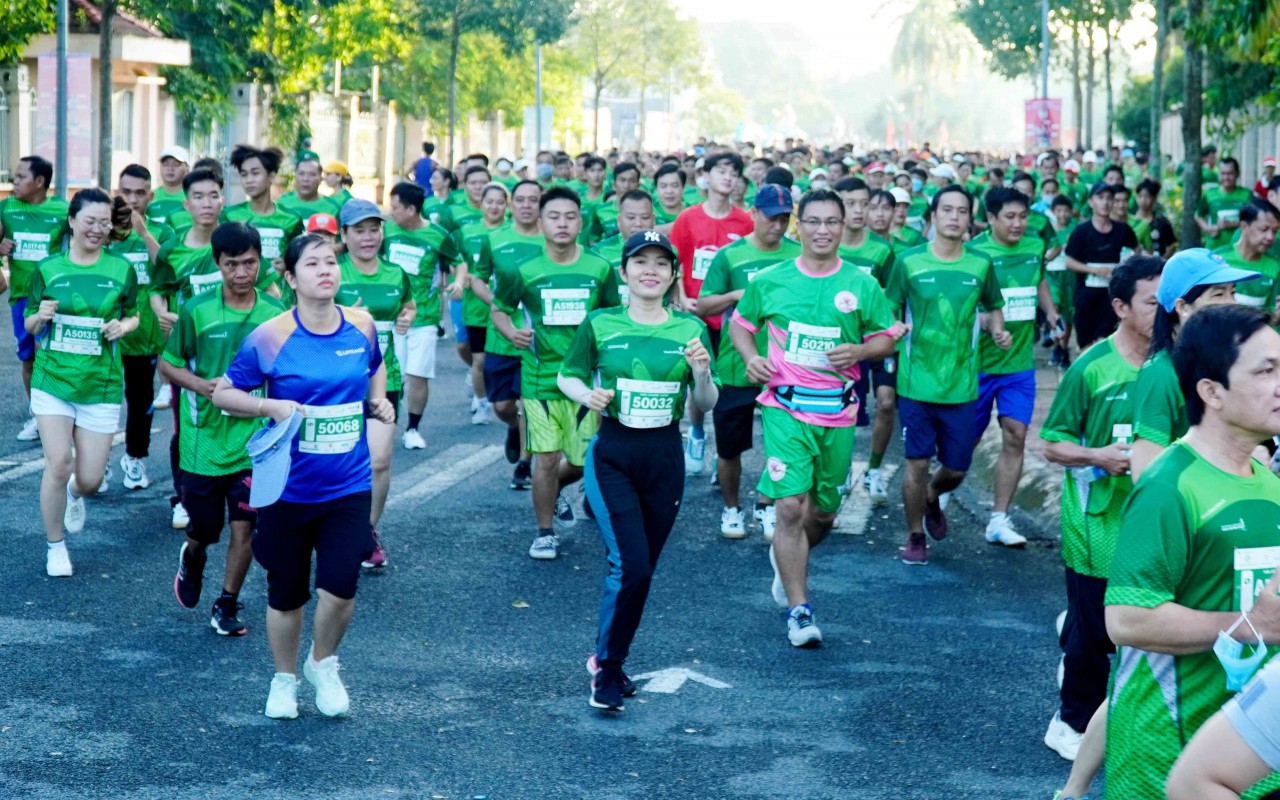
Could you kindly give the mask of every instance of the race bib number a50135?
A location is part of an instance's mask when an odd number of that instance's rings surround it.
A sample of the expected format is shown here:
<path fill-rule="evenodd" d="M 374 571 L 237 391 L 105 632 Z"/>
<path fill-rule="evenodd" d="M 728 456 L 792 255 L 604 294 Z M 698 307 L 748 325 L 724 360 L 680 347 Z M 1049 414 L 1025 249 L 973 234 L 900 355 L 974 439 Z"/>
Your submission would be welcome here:
<path fill-rule="evenodd" d="M 51 320 L 52 330 L 49 342 L 49 349 L 53 351 L 81 355 L 96 356 L 102 354 L 102 329 L 104 321 L 100 318 L 55 314 Z"/>

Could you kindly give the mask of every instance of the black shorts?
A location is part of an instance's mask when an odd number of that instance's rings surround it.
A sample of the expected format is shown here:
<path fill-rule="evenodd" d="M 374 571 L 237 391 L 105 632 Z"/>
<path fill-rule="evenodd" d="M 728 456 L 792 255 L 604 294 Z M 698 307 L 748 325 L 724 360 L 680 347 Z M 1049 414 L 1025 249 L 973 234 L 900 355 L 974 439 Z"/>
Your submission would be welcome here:
<path fill-rule="evenodd" d="M 394 413 L 393 424 L 398 421 L 398 411 L 402 394 L 400 390 L 394 391 L 387 391 L 386 398 L 392 405 Z M 373 415 L 366 409 L 366 416 L 373 419 Z"/>
<path fill-rule="evenodd" d="M 253 537 L 253 556 L 267 572 L 268 607 L 280 611 L 289 611 L 302 607 L 310 599 L 311 565 L 313 552 L 315 556 L 315 586 L 343 599 L 352 599 L 355 595 L 362 561 L 369 557 L 374 545 L 369 517 L 371 510 L 371 491 L 364 491 L 317 503 L 296 503 L 279 501 L 259 511 L 259 526 Z"/>
<path fill-rule="evenodd" d="M 760 393 L 760 389 L 753 387 L 738 387 L 725 385 L 721 388 L 718 401 L 713 411 L 717 455 L 727 459 L 734 459 L 753 447 L 753 427 L 756 399 Z"/>
<path fill-rule="evenodd" d="M 216 544 L 219 540 L 225 521 L 257 523 L 257 511 L 249 505 L 251 477 L 251 470 L 244 470 L 227 475 L 211 476 L 182 471 L 179 479 L 182 504 L 190 516 L 190 523 L 186 533 L 190 538 L 204 545 Z"/>
<path fill-rule="evenodd" d="M 503 356 L 490 354 L 484 360 L 483 371 L 487 398 L 492 403 L 514 400 L 520 397 L 521 389 L 521 356 Z"/>
<path fill-rule="evenodd" d="M 869 362 L 872 385 L 877 390 L 884 387 L 896 390 L 897 378 L 897 361 L 896 356 L 890 356 L 885 359 Z"/>
<path fill-rule="evenodd" d="M 722 335 L 722 330 L 708 326 L 708 333 L 712 351 L 712 356 L 713 360 L 718 357 Z"/>
<path fill-rule="evenodd" d="M 484 353 L 487 340 L 487 326 L 472 326 L 468 325 L 466 328 L 467 341 L 472 353 Z"/>

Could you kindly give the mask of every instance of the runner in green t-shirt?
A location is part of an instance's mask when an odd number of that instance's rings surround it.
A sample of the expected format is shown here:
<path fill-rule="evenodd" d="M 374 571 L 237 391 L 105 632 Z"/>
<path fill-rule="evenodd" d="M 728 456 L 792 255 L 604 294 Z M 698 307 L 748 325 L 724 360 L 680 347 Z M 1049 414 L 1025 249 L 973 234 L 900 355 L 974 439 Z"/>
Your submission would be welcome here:
<path fill-rule="evenodd" d="M 1196 222 L 1205 238 L 1205 246 L 1211 249 L 1217 249 L 1229 244 L 1240 223 L 1239 215 L 1241 209 L 1253 196 L 1249 190 L 1239 185 L 1240 168 L 1237 159 L 1229 157 L 1221 160 L 1218 185 L 1203 190 L 1196 216 Z"/>
<path fill-rule="evenodd" d="M 280 197 L 277 202 L 278 207 L 299 217 L 304 222 L 317 213 L 326 214 L 337 217 L 343 204 L 338 198 L 321 196 L 318 191 L 321 184 L 321 165 L 318 159 L 306 159 L 299 162 L 295 170 L 294 179 L 294 189 Z"/>
<path fill-rule="evenodd" d="M 583 180 L 573 187 L 581 199 L 584 224 L 579 239 L 580 244 L 587 245 L 592 244 L 591 229 L 595 211 L 600 205 L 606 202 L 605 184 L 608 171 L 606 160 L 591 154 L 583 159 L 581 168 Z"/>
<path fill-rule="evenodd" d="M 1234 243 L 1215 250 L 1231 266 L 1241 269 L 1260 273 L 1260 278 L 1242 284 L 1236 288 L 1236 302 L 1262 309 L 1271 315 L 1274 325 L 1277 320 L 1277 294 L 1280 289 L 1280 262 L 1269 253 L 1277 238 L 1277 232 L 1280 228 L 1280 211 L 1265 200 L 1254 199 L 1239 210 L 1239 226 Z"/>
<path fill-rule="evenodd" d="M 1074 216 L 1074 205 L 1068 196 L 1059 194 L 1051 205 L 1051 213 L 1055 234 L 1054 244 L 1047 254 L 1045 268 L 1052 301 L 1062 320 L 1062 335 L 1054 342 L 1050 357 L 1050 364 L 1065 369 L 1070 364 L 1069 343 L 1072 331 L 1074 304 L 1075 274 L 1067 269 L 1065 249 L 1071 233 L 1078 223 Z"/>
<path fill-rule="evenodd" d="M 670 227 L 685 207 L 682 196 L 685 186 L 685 175 L 677 163 L 668 163 L 659 168 L 655 176 L 655 217 L 657 229 L 666 234 L 670 234 Z"/>
<path fill-rule="evenodd" d="M 667 308 L 665 300 L 675 280 L 679 261 L 668 239 L 654 230 L 635 233 L 625 242 L 623 269 L 633 302 L 629 307 L 600 309 L 589 314 L 577 330 L 557 375 L 557 384 L 564 395 L 590 411 L 605 416 L 586 456 L 586 486 L 592 504 L 598 511 L 610 571 L 604 586 L 595 652 L 587 664 L 592 673 L 591 707 L 620 711 L 629 685 L 622 668 L 641 618 L 654 569 L 676 519 L 684 489 L 682 440 L 679 426 L 687 391 L 694 403 L 710 411 L 718 397 L 706 324 L 689 314 Z"/>
<path fill-rule="evenodd" d="M 598 415 L 578 412 L 577 404 L 565 397 L 556 383 L 556 375 L 576 331 L 589 312 L 605 305 L 605 291 L 611 269 L 607 261 L 577 245 L 582 223 L 579 198 L 574 191 L 559 186 L 543 193 L 540 202 L 540 220 L 545 241 L 545 253 L 524 262 L 512 270 L 496 272 L 498 281 L 494 296 L 494 322 L 498 332 L 523 352 L 521 394 L 524 401 L 529 452 L 543 456 L 536 459 L 533 477 L 533 500 L 538 529 L 529 555 L 536 559 L 551 559 L 557 556 L 557 542 L 552 525 L 553 513 L 569 526 L 576 521 L 568 498 L 556 495 L 581 478 L 587 444 L 597 427 Z M 529 324 L 527 329 L 515 330 L 508 318 L 522 307 Z"/>
<path fill-rule="evenodd" d="M 629 290 L 619 273 L 624 242 L 633 234 L 640 231 L 656 229 L 654 205 L 651 194 L 641 189 L 632 189 L 616 200 L 619 210 L 617 219 L 618 233 L 596 244 L 590 251 L 604 258 L 612 266 L 606 290 L 607 304 L 627 306 L 629 302 Z"/>
<path fill-rule="evenodd" d="M 1005 303 L 991 258 L 963 244 L 972 214 L 972 198 L 962 187 L 952 184 L 937 191 L 930 207 L 936 238 L 930 243 L 905 251 L 896 260 L 886 287 L 889 300 L 911 329 L 903 338 L 898 361 L 898 408 L 903 427 L 907 465 L 902 490 L 909 535 L 902 557 L 905 564 L 927 564 L 926 529 L 938 541 L 947 535 L 947 520 L 938 497 L 959 487 L 970 465 L 976 442 L 973 429 L 978 396 L 977 329 L 979 305 L 987 312 L 983 329 L 1002 350 L 1013 343 L 1001 310 Z M 935 453 L 941 466 L 930 479 L 930 465 Z"/>
<path fill-rule="evenodd" d="M 347 250 L 339 259 L 340 281 L 336 302 L 340 305 L 363 308 L 373 318 L 386 372 L 386 394 L 397 415 L 402 384 L 401 369 L 392 341 L 393 333 L 406 335 L 416 315 L 416 307 L 408 276 L 401 267 L 382 258 L 385 219 L 375 204 L 364 200 L 352 200 L 343 207 L 340 217 L 342 234 Z M 363 563 L 364 568 L 383 568 L 388 561 L 378 526 L 390 488 L 393 445 L 397 426 L 394 418 L 388 423 L 368 418 L 366 430 L 372 468 L 372 492 L 370 524 L 373 529 L 374 545 L 372 553 Z"/>
<path fill-rule="evenodd" d="M 419 428 L 429 397 L 429 382 L 435 375 L 438 328 L 441 318 L 441 275 L 455 259 L 453 244 L 444 228 L 429 223 L 422 215 L 425 191 L 411 182 L 400 182 L 390 192 L 390 221 L 384 225 L 383 258 L 400 267 L 407 274 L 417 312 L 407 334 L 393 336 L 397 359 L 403 373 L 407 426 L 402 438 L 404 449 L 423 449 L 427 446 Z M 433 177 L 447 170 L 437 169 Z"/>
<path fill-rule="evenodd" d="M 38 264 L 47 257 L 62 252 L 68 229 L 66 201 L 48 196 L 53 174 L 53 164 L 39 156 L 28 156 L 19 160 L 13 178 L 13 194 L 0 202 L 0 256 L 7 258 L 9 265 L 9 299 L 12 326 L 24 389 L 29 396 L 36 343 L 23 324 L 30 280 Z M 27 419 L 17 436 L 18 441 L 34 441 L 40 437 L 34 417 Z"/>
<path fill-rule="evenodd" d="M 212 235 L 211 248 L 222 279 L 216 289 L 203 293 L 183 305 L 160 360 L 160 370 L 181 392 L 176 406 L 182 421 L 177 433 L 183 500 L 190 516 L 186 539 L 179 552 L 179 569 L 173 585 L 178 602 L 185 608 L 195 608 L 201 595 L 207 547 L 218 542 L 226 519 L 231 530 L 221 593 L 212 607 L 210 625 L 219 635 L 240 636 L 248 631 L 240 620 L 238 595 L 252 560 L 251 536 L 257 517 L 249 502 L 251 464 L 245 448 L 250 437 L 261 427 L 260 420 L 228 415 L 214 406 L 210 397 L 218 380 L 225 374 L 245 337 L 260 325 L 284 312 L 278 300 L 254 288 L 261 266 L 260 237 L 254 228 L 235 222 L 219 226 Z"/>
<path fill-rule="evenodd" d="M 719 249 L 712 260 L 700 291 L 697 312 L 701 317 L 720 316 L 728 322 L 748 286 L 762 270 L 798 257 L 801 251 L 799 243 L 784 236 L 790 224 L 792 209 L 790 192 L 776 184 L 763 184 L 758 188 L 752 213 L 753 232 Z M 741 454 L 752 449 L 755 409 L 760 387 L 747 378 L 745 364 L 735 347 L 722 345 L 716 359 L 716 371 L 721 383 L 721 392 L 713 414 L 717 457 L 716 472 L 722 498 L 721 533 L 724 538 L 739 539 L 747 536 L 745 516 L 739 502 L 742 467 Z M 772 541 L 776 526 L 776 509 L 771 498 L 758 493 L 754 513 L 766 541 Z M 757 352 L 767 354 L 767 333 L 762 329 L 756 334 Z"/>
<path fill-rule="evenodd" d="M 912 201 L 910 193 L 906 190 L 899 187 L 894 187 L 888 190 L 895 200 L 895 210 L 891 219 L 890 234 L 890 239 L 896 255 L 925 243 L 925 239 L 921 233 L 915 229 L 906 225 L 909 211 Z"/>
<path fill-rule="evenodd" d="M 1153 319 L 1157 310 L 1156 290 L 1163 262 L 1155 257 L 1135 257 L 1116 268 L 1108 285 L 1120 323 L 1116 332 L 1084 352 L 1063 376 L 1041 432 L 1047 460 L 1068 467 L 1061 497 L 1062 552 L 1066 568 L 1067 612 L 1060 640 L 1064 654 L 1060 710 L 1056 713 L 1045 736 L 1045 744 L 1068 760 L 1074 760 L 1089 720 L 1105 698 L 1109 654 L 1113 651 L 1102 615 L 1102 603 L 1124 502 L 1133 486 L 1129 474 L 1134 418 L 1134 384 L 1150 346 Z"/>
<path fill-rule="evenodd" d="M 324 167 L 322 178 L 325 184 L 330 190 L 329 198 L 338 205 L 339 209 L 353 197 L 349 189 L 355 184 L 346 164 L 340 161 L 333 161 Z"/>
<path fill-rule="evenodd" d="M 1047 215 L 1039 211 L 1028 208 L 1027 232 L 1039 238 L 1044 242 L 1046 250 L 1056 245 L 1056 233 L 1053 224 Z M 1035 197 L 1035 180 L 1025 172 L 1020 172 L 1015 174 L 1011 184 L 1012 188 L 1022 193 L 1030 200 Z M 989 215 L 990 211 L 984 206 L 983 213 Z M 985 195 L 983 201 L 985 205 Z"/>
<path fill-rule="evenodd" d="M 78 534 L 86 523 L 83 496 L 95 492 L 103 479 L 119 417 L 123 383 L 118 341 L 138 326 L 136 273 L 127 260 L 102 251 L 115 229 L 112 199 L 99 189 L 80 190 L 69 206 L 67 221 L 71 236 L 67 251 L 44 259 L 31 275 L 24 319 L 25 330 L 39 341 L 32 372 L 31 409 L 37 421 L 45 462 L 40 492 L 40 507 L 49 548 L 45 570 L 52 577 L 69 577 L 73 571 L 63 538 L 63 528 Z"/>
<path fill-rule="evenodd" d="M 424 199 L 421 215 L 433 225 L 444 227 L 445 203 L 443 199 L 458 187 L 458 181 L 456 176 L 452 171 L 442 167 L 438 167 L 433 171 L 429 182 L 434 194 Z"/>
<path fill-rule="evenodd" d="M 618 219 L 621 199 L 629 193 L 639 188 L 640 173 L 638 167 L 631 163 L 620 163 L 614 168 L 613 179 L 613 195 L 610 199 L 600 203 L 594 208 L 590 218 L 587 239 L 593 244 L 618 235 L 619 231 Z"/>
<path fill-rule="evenodd" d="M 1089 192 L 1089 185 L 1082 179 L 1080 163 L 1070 158 L 1062 167 L 1062 178 L 1059 188 L 1059 193 L 1071 199 L 1074 208 L 1082 207 L 1086 202 Z"/>
<path fill-rule="evenodd" d="M 1044 269 L 1045 242 L 1029 230 L 1028 197 L 1015 188 L 992 189 L 985 198 L 989 229 L 970 242 L 969 246 L 991 257 L 1004 301 L 1003 314 L 1006 328 L 1012 336 L 1012 345 L 1004 350 L 986 336 L 979 341 L 978 366 L 979 373 L 975 436 L 981 439 L 995 409 L 1003 443 L 995 467 L 993 510 L 984 535 L 989 543 L 1013 547 L 1024 547 L 1027 538 L 1017 532 L 1007 514 L 1022 474 L 1026 435 L 1033 416 L 1036 394 L 1034 355 L 1037 310 L 1041 310 L 1051 330 L 1058 329 L 1058 313 L 1053 304 Z"/>
<path fill-rule="evenodd" d="M 258 149 L 247 145 L 240 145 L 231 154 L 231 164 L 237 171 L 248 201 L 224 209 L 221 222 L 243 222 L 257 229 L 262 240 L 262 269 L 258 279 L 259 287 L 278 297 L 281 291 L 277 285 L 283 272 L 283 254 L 290 241 L 303 233 L 303 222 L 299 216 L 278 206 L 271 198 L 271 192 L 283 155 L 277 148 Z"/>
<path fill-rule="evenodd" d="M 439 224 L 452 234 L 463 227 L 482 218 L 483 214 L 480 205 L 484 188 L 492 181 L 488 168 L 481 166 L 474 166 L 467 169 L 462 180 L 462 191 L 455 189 L 445 203 Z"/>
<path fill-rule="evenodd" d="M 182 182 L 189 170 L 189 154 L 186 149 L 178 146 L 171 146 L 162 151 L 159 162 L 161 185 L 156 189 L 145 210 L 147 221 L 174 226 L 172 216 L 183 210 L 185 194 L 182 188 Z"/>
<path fill-rule="evenodd" d="M 1148 800 L 1164 799 L 1169 770 L 1192 735 L 1249 679 L 1280 641 L 1280 480 L 1249 454 L 1252 447 L 1280 433 L 1274 410 L 1276 356 L 1280 339 L 1261 310 L 1229 304 L 1196 313 L 1183 328 L 1173 355 L 1180 385 L 1197 387 L 1186 399 L 1190 431 L 1147 470 L 1125 507 L 1105 598 L 1107 631 L 1120 651 L 1111 673 L 1106 759 L 1108 796 Z M 1275 774 L 1242 796 L 1257 797 L 1274 791 L 1280 783 Z M 1255 648 L 1268 642 L 1265 654 Z"/>
<path fill-rule="evenodd" d="M 469 374 L 473 395 L 471 414 L 471 424 L 487 424 L 495 417 L 488 400 L 484 380 L 484 363 L 487 345 L 487 324 L 489 320 L 489 305 L 471 289 L 470 273 L 482 257 L 491 233 L 504 225 L 508 204 L 508 192 L 502 184 L 494 182 L 484 188 L 481 198 L 482 218 L 463 227 L 453 234 L 454 247 L 459 257 L 454 279 L 447 288 L 451 303 L 461 298 L 464 333 L 458 345 L 466 344 L 466 352 L 462 354 L 464 362 L 469 364 Z"/>

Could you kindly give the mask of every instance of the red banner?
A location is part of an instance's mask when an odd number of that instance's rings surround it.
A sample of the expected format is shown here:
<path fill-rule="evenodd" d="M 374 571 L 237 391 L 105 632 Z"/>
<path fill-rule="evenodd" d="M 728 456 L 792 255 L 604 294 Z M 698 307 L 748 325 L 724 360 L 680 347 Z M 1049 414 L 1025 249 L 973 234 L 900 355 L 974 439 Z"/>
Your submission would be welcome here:
<path fill-rule="evenodd" d="M 1062 103 L 1061 99 L 1047 98 L 1038 98 L 1025 101 L 1025 147 L 1028 152 L 1035 152 L 1061 148 L 1061 123 Z"/>

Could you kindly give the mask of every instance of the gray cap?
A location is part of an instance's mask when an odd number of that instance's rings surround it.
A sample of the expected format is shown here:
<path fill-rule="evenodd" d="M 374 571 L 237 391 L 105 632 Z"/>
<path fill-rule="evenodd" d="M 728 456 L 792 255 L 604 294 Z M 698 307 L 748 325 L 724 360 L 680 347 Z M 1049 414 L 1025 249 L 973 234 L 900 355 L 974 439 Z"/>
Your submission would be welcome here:
<path fill-rule="evenodd" d="M 292 444 L 302 421 L 302 414 L 297 410 L 285 421 L 261 429 L 253 434 L 245 446 L 252 463 L 252 480 L 250 490 L 250 504 L 255 508 L 261 508 L 275 503 L 284 491 L 290 473 Z"/>
<path fill-rule="evenodd" d="M 344 228 L 357 224 L 367 219 L 377 219 L 384 222 L 386 219 L 376 204 L 370 201 L 361 199 L 351 199 L 342 207 L 339 217 L 339 221 Z"/>

